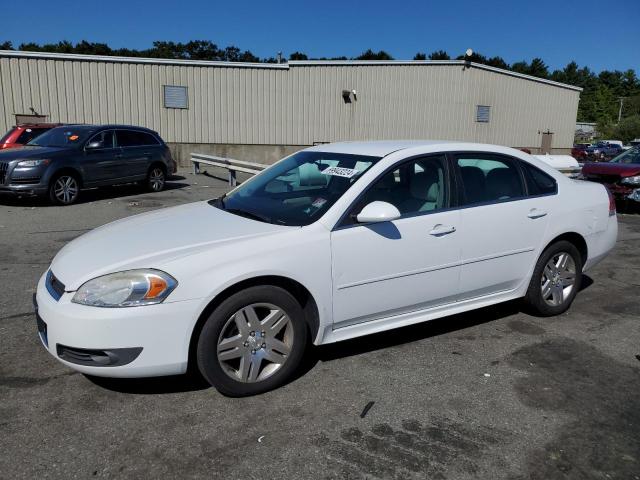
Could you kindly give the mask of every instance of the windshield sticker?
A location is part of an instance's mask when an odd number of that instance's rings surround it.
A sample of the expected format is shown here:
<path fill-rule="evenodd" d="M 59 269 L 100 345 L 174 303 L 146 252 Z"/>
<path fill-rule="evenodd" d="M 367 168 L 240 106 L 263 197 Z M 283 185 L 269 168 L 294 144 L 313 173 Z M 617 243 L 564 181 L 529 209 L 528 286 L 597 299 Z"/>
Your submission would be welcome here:
<path fill-rule="evenodd" d="M 327 175 L 337 176 L 347 178 L 351 178 L 358 174 L 358 170 L 340 167 L 329 167 L 321 172 L 322 174 Z"/>
<path fill-rule="evenodd" d="M 68 138 L 70 139 L 68 140 L 75 141 L 80 137 L 77 135 L 72 135 Z"/>
<path fill-rule="evenodd" d="M 312 202 L 312 206 L 318 209 L 322 207 L 327 201 L 326 199 L 322 198 L 317 198 Z"/>

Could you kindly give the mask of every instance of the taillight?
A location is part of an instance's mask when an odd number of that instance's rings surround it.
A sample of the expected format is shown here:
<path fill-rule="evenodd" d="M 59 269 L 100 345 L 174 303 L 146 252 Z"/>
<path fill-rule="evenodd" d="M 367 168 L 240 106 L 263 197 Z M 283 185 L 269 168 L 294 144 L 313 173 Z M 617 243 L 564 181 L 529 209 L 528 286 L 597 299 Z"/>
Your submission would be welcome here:
<path fill-rule="evenodd" d="M 604 188 L 606 189 L 609 199 L 609 216 L 615 216 L 616 214 L 616 208 L 615 199 L 610 190 L 606 187 Z"/>

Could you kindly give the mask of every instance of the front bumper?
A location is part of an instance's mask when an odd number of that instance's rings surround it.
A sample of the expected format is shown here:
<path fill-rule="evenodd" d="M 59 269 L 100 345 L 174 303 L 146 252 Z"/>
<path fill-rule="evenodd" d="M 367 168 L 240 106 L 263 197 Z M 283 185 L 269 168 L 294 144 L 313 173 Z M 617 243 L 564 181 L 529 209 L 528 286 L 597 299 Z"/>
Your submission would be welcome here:
<path fill-rule="evenodd" d="M 2 172 L 0 172 L 0 193 L 19 195 L 40 195 L 46 193 L 48 189 L 46 174 L 46 166 L 26 167 L 19 167 L 15 165 L 5 163 Z"/>
<path fill-rule="evenodd" d="M 14 195 L 21 196 L 25 196 L 42 195 L 46 193 L 48 189 L 48 185 L 34 184 L 11 184 L 9 185 L 0 185 L 0 194 Z"/>
<path fill-rule="evenodd" d="M 39 332 L 43 345 L 51 355 L 66 365 L 85 374 L 112 377 L 143 377 L 186 373 L 191 335 L 202 308 L 201 300 L 191 300 L 128 308 L 106 308 L 92 307 L 71 303 L 73 293 L 65 292 L 57 302 L 47 290 L 45 283 L 46 273 L 39 281 L 35 297 L 36 308 L 39 319 Z M 117 361 L 109 362 L 110 355 L 115 355 Z"/>

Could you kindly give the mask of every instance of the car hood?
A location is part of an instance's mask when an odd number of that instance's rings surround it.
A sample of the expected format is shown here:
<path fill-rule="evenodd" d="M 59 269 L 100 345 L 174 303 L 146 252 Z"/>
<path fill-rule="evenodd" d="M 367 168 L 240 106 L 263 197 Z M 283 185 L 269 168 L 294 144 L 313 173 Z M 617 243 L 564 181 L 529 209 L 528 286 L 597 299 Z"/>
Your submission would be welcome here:
<path fill-rule="evenodd" d="M 176 207 L 159 210 L 119 220 L 98 228 L 73 240 L 58 253 L 51 264 L 51 270 L 65 285 L 65 290 L 74 291 L 88 280 L 105 274 L 137 268 L 160 268 L 166 262 L 244 238 L 268 235 L 296 228 L 270 224 L 237 216 L 212 206 L 205 202 L 197 202 Z"/>
<path fill-rule="evenodd" d="M 20 147 L 0 150 L 0 161 L 9 161 L 21 159 L 37 159 L 46 158 L 59 155 L 60 153 L 68 151 L 69 149 L 57 147 L 20 146 Z"/>
<path fill-rule="evenodd" d="M 590 162 L 584 164 L 582 171 L 583 175 L 618 175 L 624 177 L 632 176 L 640 174 L 640 164 L 626 164 L 610 162 Z"/>

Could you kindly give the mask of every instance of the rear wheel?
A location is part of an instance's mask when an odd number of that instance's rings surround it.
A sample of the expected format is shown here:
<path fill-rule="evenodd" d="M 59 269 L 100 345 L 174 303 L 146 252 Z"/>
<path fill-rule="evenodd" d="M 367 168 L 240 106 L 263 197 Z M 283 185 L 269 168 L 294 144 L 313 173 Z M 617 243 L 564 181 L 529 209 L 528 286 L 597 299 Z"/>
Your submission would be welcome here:
<path fill-rule="evenodd" d="M 151 192 L 158 192 L 163 190 L 165 185 L 166 180 L 166 176 L 165 171 L 162 167 L 158 165 L 153 165 L 149 170 L 145 184 L 146 189 Z"/>
<path fill-rule="evenodd" d="M 202 329 L 197 346 L 197 361 L 200 372 L 221 393 L 231 396 L 244 396 L 262 393 L 282 385 L 290 379 L 300 365 L 308 339 L 308 333 L 303 311 L 296 299 L 284 289 L 273 286 L 256 286 L 236 293 L 221 303 L 208 318 Z"/>
<path fill-rule="evenodd" d="M 53 204 L 62 205 L 69 205 L 75 202 L 78 197 L 80 189 L 78 180 L 73 174 L 62 174 L 53 178 L 49 186 L 49 199 Z"/>
<path fill-rule="evenodd" d="M 543 252 L 536 265 L 526 296 L 525 301 L 532 313 L 543 316 L 551 316 L 561 314 L 569 308 L 580 288 L 582 272 L 582 258 L 575 245 L 567 241 L 560 241 L 551 245 Z"/>

